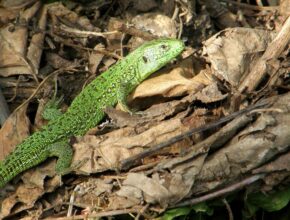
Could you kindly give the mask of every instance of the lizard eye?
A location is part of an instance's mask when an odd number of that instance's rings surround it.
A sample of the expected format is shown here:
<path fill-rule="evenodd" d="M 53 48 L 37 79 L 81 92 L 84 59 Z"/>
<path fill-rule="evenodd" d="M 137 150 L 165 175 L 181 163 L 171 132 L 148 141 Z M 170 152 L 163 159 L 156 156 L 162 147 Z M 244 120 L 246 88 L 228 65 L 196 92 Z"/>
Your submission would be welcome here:
<path fill-rule="evenodd" d="M 161 49 L 165 50 L 169 47 L 167 45 L 163 44 L 161 45 Z"/>
<path fill-rule="evenodd" d="M 146 56 L 142 56 L 143 61 L 146 63 L 148 62 L 148 60 Z"/>

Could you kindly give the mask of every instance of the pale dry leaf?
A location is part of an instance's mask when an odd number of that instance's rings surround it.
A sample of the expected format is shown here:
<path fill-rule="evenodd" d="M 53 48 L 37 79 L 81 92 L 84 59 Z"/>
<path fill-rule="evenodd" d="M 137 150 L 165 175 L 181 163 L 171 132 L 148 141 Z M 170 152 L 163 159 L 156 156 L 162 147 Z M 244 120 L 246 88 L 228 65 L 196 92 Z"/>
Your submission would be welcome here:
<path fill-rule="evenodd" d="M 140 200 L 133 197 L 128 197 L 116 196 L 112 196 L 110 197 L 109 198 L 109 203 L 107 209 L 111 210 L 115 210 L 129 208 L 139 205 L 141 205 Z"/>
<path fill-rule="evenodd" d="M 228 28 L 218 33 L 206 41 L 205 41 L 203 49 L 205 54 L 208 56 L 208 60 L 211 64 L 214 71 L 214 74 L 230 83 L 233 86 L 237 86 L 244 74 L 248 72 L 251 65 L 253 56 L 257 56 L 267 48 L 268 43 L 274 39 L 275 35 L 273 32 L 262 30 L 247 28 Z"/>
<path fill-rule="evenodd" d="M 114 185 L 113 185 L 112 181 L 110 181 L 100 178 L 91 178 L 87 181 L 82 183 L 77 186 L 75 192 L 75 203 L 80 204 L 82 204 L 82 206 L 89 207 L 93 210 L 95 206 L 98 206 L 101 198 L 102 197 L 107 194 L 111 194 Z"/>
<path fill-rule="evenodd" d="M 144 13 L 146 14 L 138 15 L 133 18 L 131 22 L 135 25 L 135 27 L 141 30 L 143 30 L 148 31 L 154 35 L 161 37 L 165 37 L 176 38 L 176 34 L 177 32 L 175 23 L 172 19 L 165 15 L 163 15 L 159 13 Z"/>
<path fill-rule="evenodd" d="M 20 143 L 28 136 L 29 136 L 29 129 L 30 123 L 28 117 L 26 116 L 27 104 L 20 109 L 16 112 L 12 113 L 6 121 L 0 131 L 0 161 L 1 161 L 11 152 L 12 152 L 16 145 Z"/>
<path fill-rule="evenodd" d="M 34 70 L 34 73 L 38 73 L 39 68 L 42 54 L 44 46 L 45 31 L 41 31 L 33 33 L 30 39 L 30 43 L 27 49 L 27 53 L 26 56 L 29 61 L 31 66 Z M 41 30 L 45 30 L 47 25 L 47 7 L 44 6 L 40 12 L 37 23 L 37 27 L 35 27 L 36 29 Z"/>
<path fill-rule="evenodd" d="M 0 75 L 5 77 L 13 75 L 18 75 L 19 73 L 24 74 L 32 74 L 36 73 L 33 67 L 30 63 L 26 57 L 28 40 L 28 27 L 24 25 L 12 25 L 12 24 L 0 29 Z M 28 23 L 35 15 L 41 6 L 41 2 L 37 1 L 32 6 L 24 10 L 20 14 L 19 20 L 24 20 Z"/>
<path fill-rule="evenodd" d="M 89 71 L 94 74 L 95 73 L 96 73 L 98 67 L 102 60 L 104 56 L 105 55 L 92 51 L 89 56 L 89 61 L 88 68 L 89 66 Z M 104 45 L 102 44 L 98 44 L 93 48 L 96 50 L 102 50 L 104 49 Z"/>
<path fill-rule="evenodd" d="M 51 159 L 39 165 L 38 166 L 28 170 L 29 171 L 24 172 L 21 178 L 26 186 L 28 187 L 26 188 L 33 187 L 37 187 L 43 189 L 43 191 L 50 191 L 61 185 L 61 179 L 59 175 L 56 175 L 55 169 L 56 159 L 53 160 Z M 54 187 L 51 182 L 49 183 L 48 179 L 53 178 L 55 177 L 57 178 L 53 181 L 57 183 L 55 183 Z M 49 188 L 44 187 L 47 185 L 45 185 L 46 183 L 51 184 Z"/>
<path fill-rule="evenodd" d="M 21 73 L 22 74 L 30 74 L 32 73 L 29 66 L 25 59 L 27 42 L 27 29 L 23 27 L 15 27 L 15 30 L 13 32 L 9 31 L 9 25 L 7 27 L 0 29 L 0 51 L 1 49 L 0 58 L 0 76 L 6 77 L 17 74 Z"/>
<path fill-rule="evenodd" d="M 68 66 L 73 66 L 74 64 L 73 62 L 66 59 L 65 59 L 59 55 L 60 54 L 50 52 L 46 52 L 45 54 L 46 58 L 48 64 L 52 66 L 52 67 L 56 69 L 70 67 Z"/>
<path fill-rule="evenodd" d="M 81 16 L 79 15 L 75 12 L 66 7 L 60 2 L 54 2 L 56 3 L 49 4 L 48 7 L 48 12 L 50 15 L 55 16 L 59 18 L 59 20 L 66 21 L 65 23 L 70 25 L 75 28 L 76 27 L 78 27 L 84 30 L 89 31 L 94 31 L 98 32 L 100 30 L 95 26 L 93 25 L 89 19 L 85 16 Z"/>
<path fill-rule="evenodd" d="M 156 36 L 163 37 L 176 38 L 177 32 L 176 24 L 175 23 L 172 19 L 165 15 L 163 15 L 159 13 L 146 13 L 144 14 L 135 16 L 131 21 L 135 28 L 139 29 L 142 31 L 146 31 Z M 139 37 L 132 37 L 129 42 L 129 44 L 133 49 L 138 47 L 145 42 L 144 41 L 143 39 Z"/>
<path fill-rule="evenodd" d="M 174 68 L 171 70 L 166 69 L 158 72 L 160 73 L 156 76 L 155 75 L 150 78 L 146 80 L 138 86 L 129 98 L 129 100 L 139 98 L 155 96 L 160 95 L 164 97 L 170 97 L 179 96 L 183 95 L 188 94 L 195 89 L 197 85 L 192 79 L 194 70 L 193 69 L 191 60 L 187 59 L 179 64 L 178 67 Z"/>
<path fill-rule="evenodd" d="M 35 2 L 37 2 L 37 0 L 12 0 L 14 1 L 8 0 L 3 0 L 0 2 L 0 6 L 6 8 L 10 8 L 15 9 L 13 8 L 21 9 L 25 8 L 25 7 L 34 3 Z"/>
<path fill-rule="evenodd" d="M 0 23 L 3 24 L 8 24 L 9 22 L 10 21 L 14 19 L 15 19 L 19 12 L 19 10 L 15 10 L 4 8 L 0 8 Z"/>
<path fill-rule="evenodd" d="M 132 94 L 128 98 L 130 102 L 133 99 L 156 96 L 169 97 L 177 97 L 189 94 L 193 95 L 196 99 L 200 100 L 205 103 L 220 101 L 226 98 L 228 94 L 222 94 L 218 87 L 216 82 L 214 78 L 212 78 L 211 71 L 208 69 L 202 69 L 197 73 L 192 64 L 192 59 L 186 59 L 180 63 L 177 67 L 169 71 L 166 69 L 162 71 L 156 76 L 154 76 L 146 80 L 138 86 Z M 164 72 L 168 72 L 167 74 Z"/>
<path fill-rule="evenodd" d="M 161 122 L 138 134 L 136 134 L 136 128 L 124 128 L 110 132 L 110 133 L 96 137 L 95 136 L 87 135 L 79 139 L 78 143 L 74 144 L 74 157 L 73 162 L 88 160 L 82 167 L 78 168 L 82 172 L 88 173 L 95 172 L 116 168 L 120 161 L 143 151 L 145 147 L 149 147 L 153 145 L 167 140 L 176 135 L 180 134 L 188 129 L 179 118 Z"/>
<path fill-rule="evenodd" d="M 145 175 L 141 173 L 129 173 L 126 179 L 126 180 L 123 181 L 122 186 L 129 186 L 134 187 L 138 190 L 140 190 L 143 192 L 144 200 L 148 203 L 152 204 L 156 204 L 156 203 L 165 205 L 168 201 L 168 199 L 170 196 L 170 192 L 162 185 L 161 180 L 150 178 Z M 131 191 L 129 195 L 132 195 Z M 124 196 L 124 193 L 121 195 Z"/>

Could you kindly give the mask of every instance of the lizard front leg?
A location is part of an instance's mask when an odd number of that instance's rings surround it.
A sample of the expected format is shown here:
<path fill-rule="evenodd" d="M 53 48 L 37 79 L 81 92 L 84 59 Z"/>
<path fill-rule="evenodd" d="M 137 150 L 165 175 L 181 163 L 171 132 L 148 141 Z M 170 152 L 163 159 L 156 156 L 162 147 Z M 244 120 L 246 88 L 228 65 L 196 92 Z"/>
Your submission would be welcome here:
<path fill-rule="evenodd" d="M 54 98 L 48 101 L 45 105 L 44 109 L 42 113 L 42 117 L 47 120 L 51 121 L 55 120 L 60 116 L 63 114 L 59 108 L 61 101 L 62 103 L 63 97 L 59 97 L 61 98 Z"/>

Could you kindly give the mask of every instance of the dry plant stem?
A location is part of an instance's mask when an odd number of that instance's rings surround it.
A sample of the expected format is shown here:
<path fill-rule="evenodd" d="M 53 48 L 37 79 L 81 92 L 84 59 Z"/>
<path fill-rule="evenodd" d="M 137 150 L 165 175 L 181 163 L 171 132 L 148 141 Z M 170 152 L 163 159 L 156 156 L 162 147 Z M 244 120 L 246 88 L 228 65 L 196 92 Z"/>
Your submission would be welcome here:
<path fill-rule="evenodd" d="M 239 6 L 241 8 L 243 8 L 253 10 L 257 10 L 261 11 L 266 10 L 271 11 L 275 10 L 279 10 L 279 6 L 260 6 L 252 5 L 245 3 L 241 3 L 236 1 L 230 0 L 222 0 L 222 2 L 224 2 Z"/>
<path fill-rule="evenodd" d="M 21 75 L 17 78 L 17 81 L 14 89 L 14 93 L 12 97 L 8 100 L 8 102 L 12 102 L 17 96 L 17 93 L 20 81 Z"/>
<path fill-rule="evenodd" d="M 42 87 L 43 83 L 44 84 L 50 79 L 61 73 L 71 71 L 75 71 L 76 66 L 72 66 L 67 68 L 57 70 L 52 73 L 43 80 L 38 86 L 31 96 L 15 109 L 14 112 L 18 111 L 21 108 L 31 100 L 37 93 Z"/>
<path fill-rule="evenodd" d="M 285 22 L 281 30 L 274 40 L 268 45 L 268 47 L 264 53 L 254 66 L 251 71 L 243 81 L 238 89 L 240 93 L 246 92 L 247 93 L 251 92 L 255 89 L 266 74 L 267 73 L 267 69 L 268 61 L 272 59 L 276 59 L 280 56 L 284 49 L 288 44 L 290 39 L 290 15 Z"/>
<path fill-rule="evenodd" d="M 233 213 L 229 204 L 225 198 L 223 198 L 222 201 L 225 205 L 228 212 L 229 218 L 229 220 L 234 220 Z"/>
<path fill-rule="evenodd" d="M 105 50 L 99 50 L 85 47 L 74 44 L 67 41 L 54 34 L 51 34 L 50 32 L 51 37 L 55 38 L 53 39 L 60 43 L 66 46 L 71 46 L 69 47 L 77 48 L 83 50 L 94 52 L 109 56 L 115 58 L 119 60 L 123 58 L 123 57 L 116 55 L 118 54 L 108 52 Z"/>
<path fill-rule="evenodd" d="M 66 26 L 62 24 L 59 27 L 61 32 L 62 31 L 72 34 L 76 37 L 80 37 L 85 38 L 90 36 L 103 37 L 105 38 L 107 34 L 108 35 L 119 33 L 118 31 L 104 32 L 85 31 L 84 31 L 77 29 Z"/>
<path fill-rule="evenodd" d="M 128 169 L 142 159 L 146 157 L 154 155 L 156 153 L 162 149 L 171 145 L 185 138 L 190 136 L 195 133 L 201 132 L 215 127 L 219 125 L 229 121 L 233 119 L 239 115 L 243 114 L 255 109 L 263 107 L 268 104 L 267 101 L 265 102 L 261 102 L 249 107 L 233 113 L 220 119 L 219 120 L 200 127 L 191 129 L 188 131 L 182 134 L 176 136 L 170 139 L 169 140 L 156 145 L 140 153 L 122 161 L 121 161 L 120 165 L 120 169 L 122 170 L 126 170 Z"/>
<path fill-rule="evenodd" d="M 207 154 L 209 150 L 216 150 L 222 146 L 237 133 L 238 130 L 243 127 L 251 121 L 252 121 L 252 117 L 247 115 L 241 115 L 230 122 L 224 126 L 217 132 L 213 134 L 204 140 L 194 145 L 184 152 L 183 151 L 182 155 L 174 158 L 169 158 L 163 161 L 155 161 L 159 164 L 154 166 L 152 170 L 148 170 L 145 174 L 151 174 L 157 171 L 167 169 L 171 169 L 179 164 L 185 163 L 203 154 Z M 136 168 L 134 168 L 129 171 L 131 172 L 135 172 Z"/>
<path fill-rule="evenodd" d="M 116 28 L 119 32 L 123 32 L 133 36 L 139 37 L 146 40 L 153 40 L 158 38 L 158 37 L 151 34 L 147 32 L 139 30 L 139 29 L 133 27 L 129 27 L 129 26 L 120 21 L 117 21 Z"/>
<path fill-rule="evenodd" d="M 93 218 L 97 218 L 120 215 L 132 213 L 139 213 L 142 208 L 142 207 L 138 208 L 126 209 L 120 210 L 116 210 L 104 212 L 100 212 L 95 214 L 85 215 L 81 215 L 68 217 L 52 218 L 46 218 L 46 220 L 80 220 Z"/>
<path fill-rule="evenodd" d="M 225 188 L 206 194 L 206 195 L 190 199 L 176 204 L 169 207 L 170 208 L 174 208 L 181 207 L 185 206 L 198 204 L 198 203 L 214 199 L 215 198 L 217 198 L 241 189 L 248 185 L 249 185 L 255 182 L 260 179 L 261 179 L 266 175 L 262 174 L 258 174 L 246 178 L 241 181 L 230 185 L 225 187 Z"/>
<path fill-rule="evenodd" d="M 0 124 L 2 127 L 4 123 L 9 116 L 10 112 L 6 101 L 2 93 L 1 87 L 0 89 Z"/>

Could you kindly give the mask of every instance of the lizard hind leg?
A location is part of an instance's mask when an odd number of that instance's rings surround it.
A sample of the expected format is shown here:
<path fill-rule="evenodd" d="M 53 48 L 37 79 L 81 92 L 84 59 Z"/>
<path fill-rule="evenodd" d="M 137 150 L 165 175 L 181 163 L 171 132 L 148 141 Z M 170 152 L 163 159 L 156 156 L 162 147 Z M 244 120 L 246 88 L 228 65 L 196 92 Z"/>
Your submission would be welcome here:
<path fill-rule="evenodd" d="M 57 174 L 62 175 L 69 173 L 71 171 L 70 167 L 73 155 L 73 152 L 72 148 L 66 140 L 62 140 L 50 146 L 49 151 L 49 156 L 52 157 L 54 156 L 58 158 L 55 169 Z"/>

